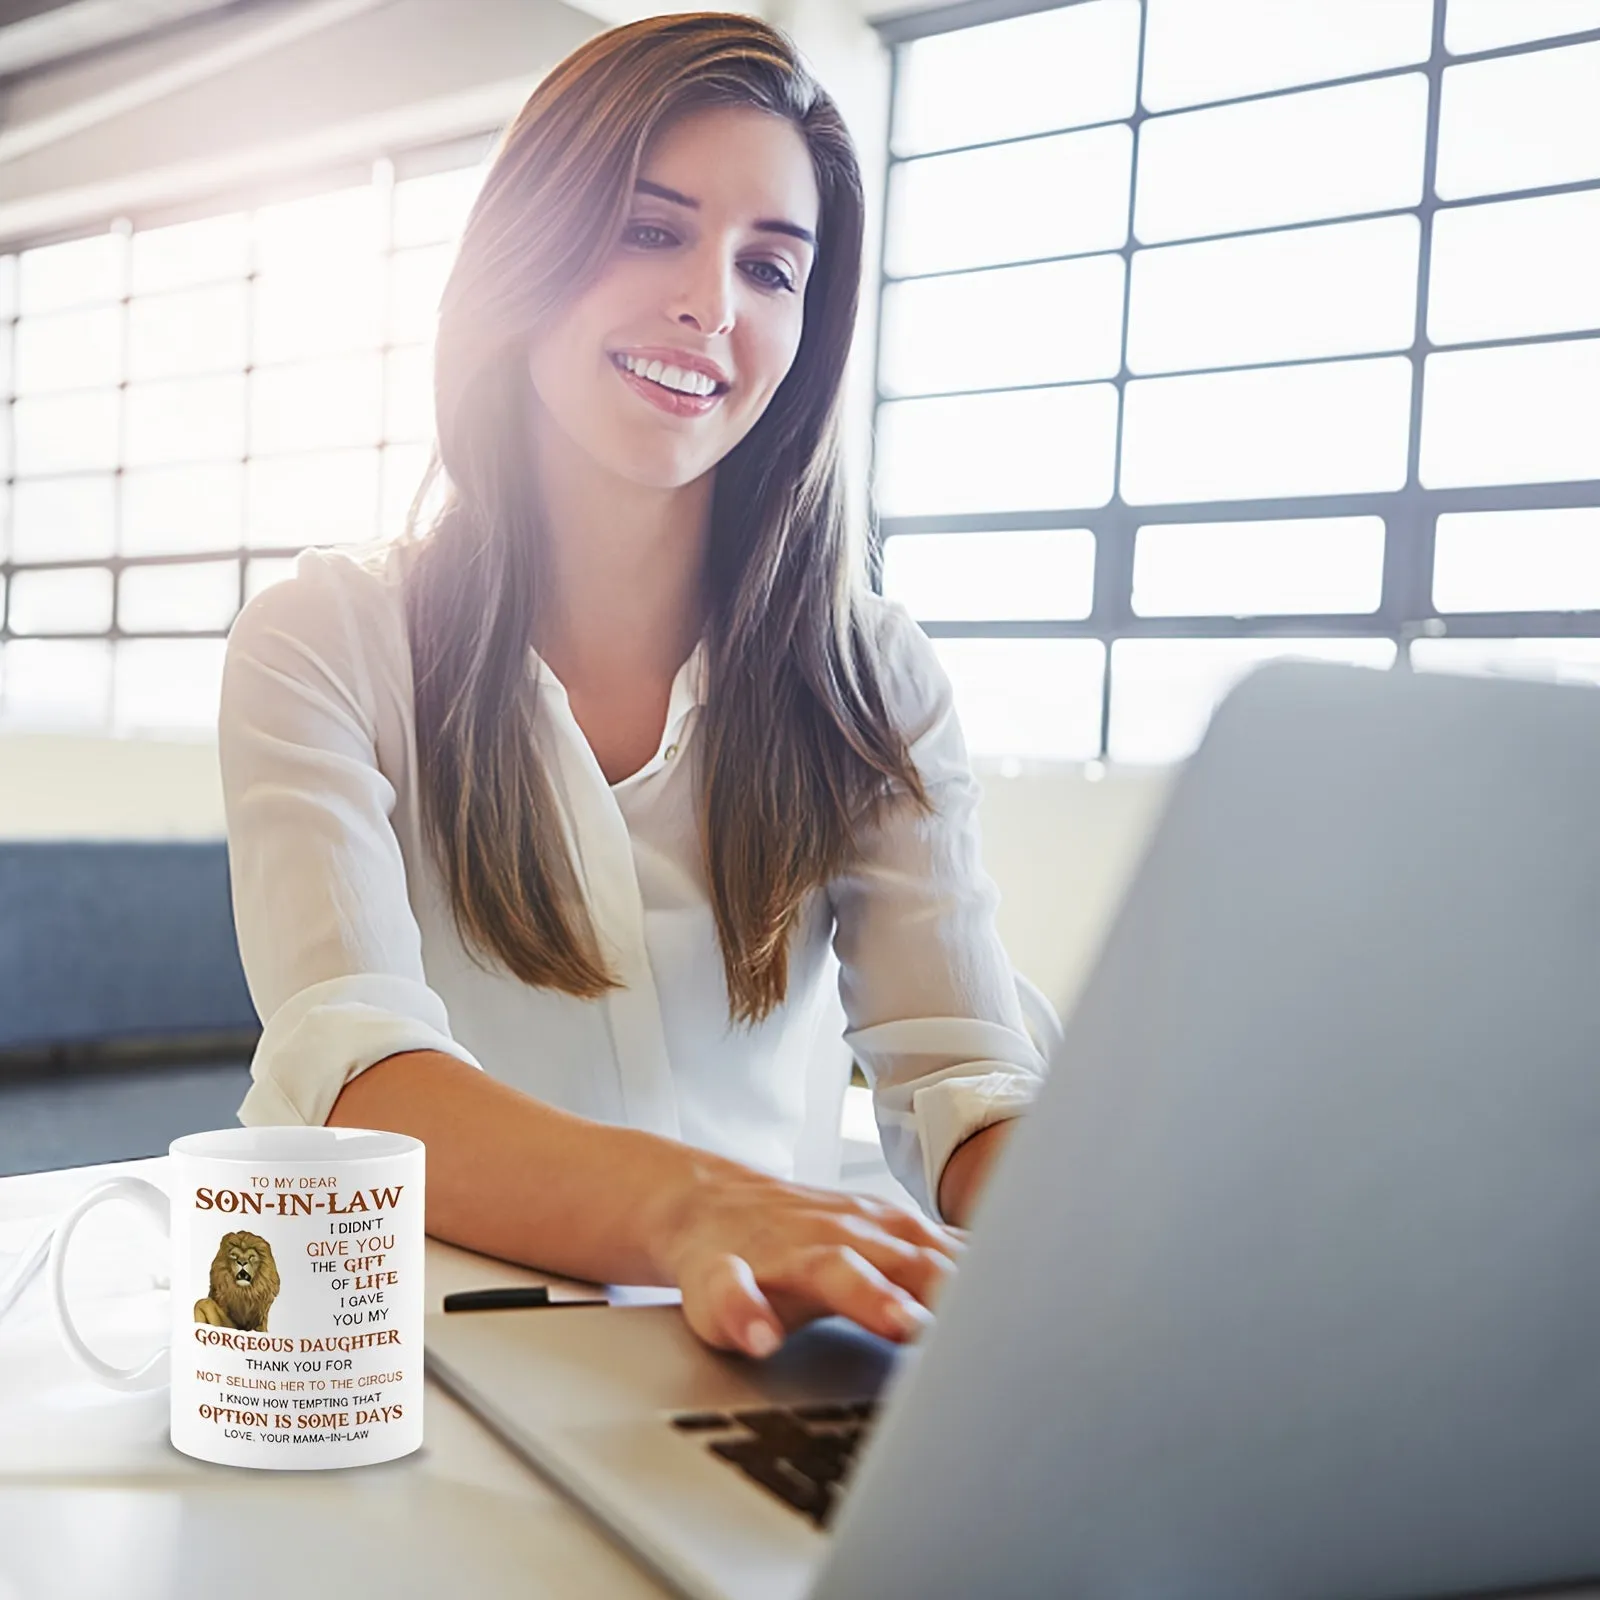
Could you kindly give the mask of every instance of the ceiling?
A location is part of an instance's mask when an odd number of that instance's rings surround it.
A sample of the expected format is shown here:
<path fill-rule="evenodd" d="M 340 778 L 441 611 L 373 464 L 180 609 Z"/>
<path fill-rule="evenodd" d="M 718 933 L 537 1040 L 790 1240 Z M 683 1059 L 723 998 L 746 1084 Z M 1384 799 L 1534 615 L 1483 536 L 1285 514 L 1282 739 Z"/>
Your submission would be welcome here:
<path fill-rule="evenodd" d="M 174 31 L 205 15 L 271 0 L 0 0 L 0 79 L 12 78 L 155 34 Z"/>
<path fill-rule="evenodd" d="M 62 8 L 73 0 L 0 0 L 0 27 L 5 27 L 48 11 Z"/>

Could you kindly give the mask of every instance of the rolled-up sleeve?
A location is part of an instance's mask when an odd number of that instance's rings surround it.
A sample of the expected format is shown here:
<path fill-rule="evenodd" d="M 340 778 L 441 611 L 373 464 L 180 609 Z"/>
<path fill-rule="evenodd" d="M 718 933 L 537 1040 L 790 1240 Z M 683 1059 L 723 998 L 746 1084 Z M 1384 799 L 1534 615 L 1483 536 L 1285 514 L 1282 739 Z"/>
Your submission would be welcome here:
<path fill-rule="evenodd" d="M 985 1126 L 1023 1113 L 1037 1097 L 1062 1028 L 1044 994 L 1013 969 L 995 928 L 999 890 L 982 866 L 977 808 L 981 790 L 970 768 L 949 679 L 927 637 L 898 603 L 880 602 L 883 687 L 934 805 L 925 815 L 899 786 L 863 839 L 863 849 L 849 870 L 830 883 L 847 1043 L 869 1081 L 885 1157 L 892 1173 L 929 1215 L 944 1220 L 937 1205 L 939 1179 L 955 1146 Z"/>
<path fill-rule="evenodd" d="M 369 656 L 393 647 L 377 614 L 364 633 L 333 554 L 308 550 L 291 578 L 264 590 L 243 608 L 229 636 L 223 677 L 218 736 L 234 913 L 241 960 L 263 1031 L 251 1064 L 252 1084 L 236 1114 L 242 1124 L 323 1124 L 346 1081 L 386 1056 L 414 1048 L 443 1051 L 481 1069 L 481 1063 L 451 1038 L 445 1005 L 424 977 L 420 933 L 408 898 L 405 865 L 391 820 L 397 793 L 377 761 L 376 702 Z"/>

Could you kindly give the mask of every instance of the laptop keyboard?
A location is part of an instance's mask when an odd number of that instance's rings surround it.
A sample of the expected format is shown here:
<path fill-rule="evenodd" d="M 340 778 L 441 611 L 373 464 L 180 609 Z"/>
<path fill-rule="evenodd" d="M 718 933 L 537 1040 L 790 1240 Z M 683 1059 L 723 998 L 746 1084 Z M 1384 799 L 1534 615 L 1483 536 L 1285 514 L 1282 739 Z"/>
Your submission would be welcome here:
<path fill-rule="evenodd" d="M 679 1413 L 670 1418 L 673 1426 L 686 1434 L 719 1434 L 708 1442 L 708 1449 L 820 1528 L 827 1527 L 844 1493 L 859 1443 L 877 1414 L 877 1400 L 811 1402 L 785 1407 Z"/>

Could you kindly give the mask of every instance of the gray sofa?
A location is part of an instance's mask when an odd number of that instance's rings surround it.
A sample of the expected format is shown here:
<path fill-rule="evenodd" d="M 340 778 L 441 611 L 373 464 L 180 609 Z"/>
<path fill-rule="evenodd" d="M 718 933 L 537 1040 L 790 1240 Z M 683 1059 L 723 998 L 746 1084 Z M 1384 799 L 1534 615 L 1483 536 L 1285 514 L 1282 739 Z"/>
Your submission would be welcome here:
<path fill-rule="evenodd" d="M 233 927 L 225 840 L 0 841 L 0 1174 L 164 1153 L 170 1139 L 188 1131 L 236 1124 L 235 1110 L 248 1084 L 247 1065 L 261 1029 L 241 969 Z"/>

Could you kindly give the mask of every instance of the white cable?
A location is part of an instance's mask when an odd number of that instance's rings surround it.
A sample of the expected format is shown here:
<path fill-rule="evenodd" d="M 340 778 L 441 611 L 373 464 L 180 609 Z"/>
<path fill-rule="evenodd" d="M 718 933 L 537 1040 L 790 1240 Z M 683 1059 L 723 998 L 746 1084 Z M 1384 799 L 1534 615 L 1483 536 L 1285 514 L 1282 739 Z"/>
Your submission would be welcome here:
<path fill-rule="evenodd" d="M 10 1277 L 0 1284 L 0 1321 L 1 1323 L 35 1277 L 39 1275 L 47 1262 L 57 1227 L 57 1221 L 53 1219 L 44 1225 L 40 1232 L 25 1248 Z M 170 1277 L 165 1267 L 151 1275 L 151 1288 L 158 1289 L 170 1289 Z"/>
<path fill-rule="evenodd" d="M 56 1223 L 53 1219 L 46 1223 L 38 1236 L 25 1248 L 19 1261 L 10 1278 L 0 1285 L 0 1320 L 1 1322 L 34 1277 L 38 1275 L 45 1265 L 56 1230 Z"/>

